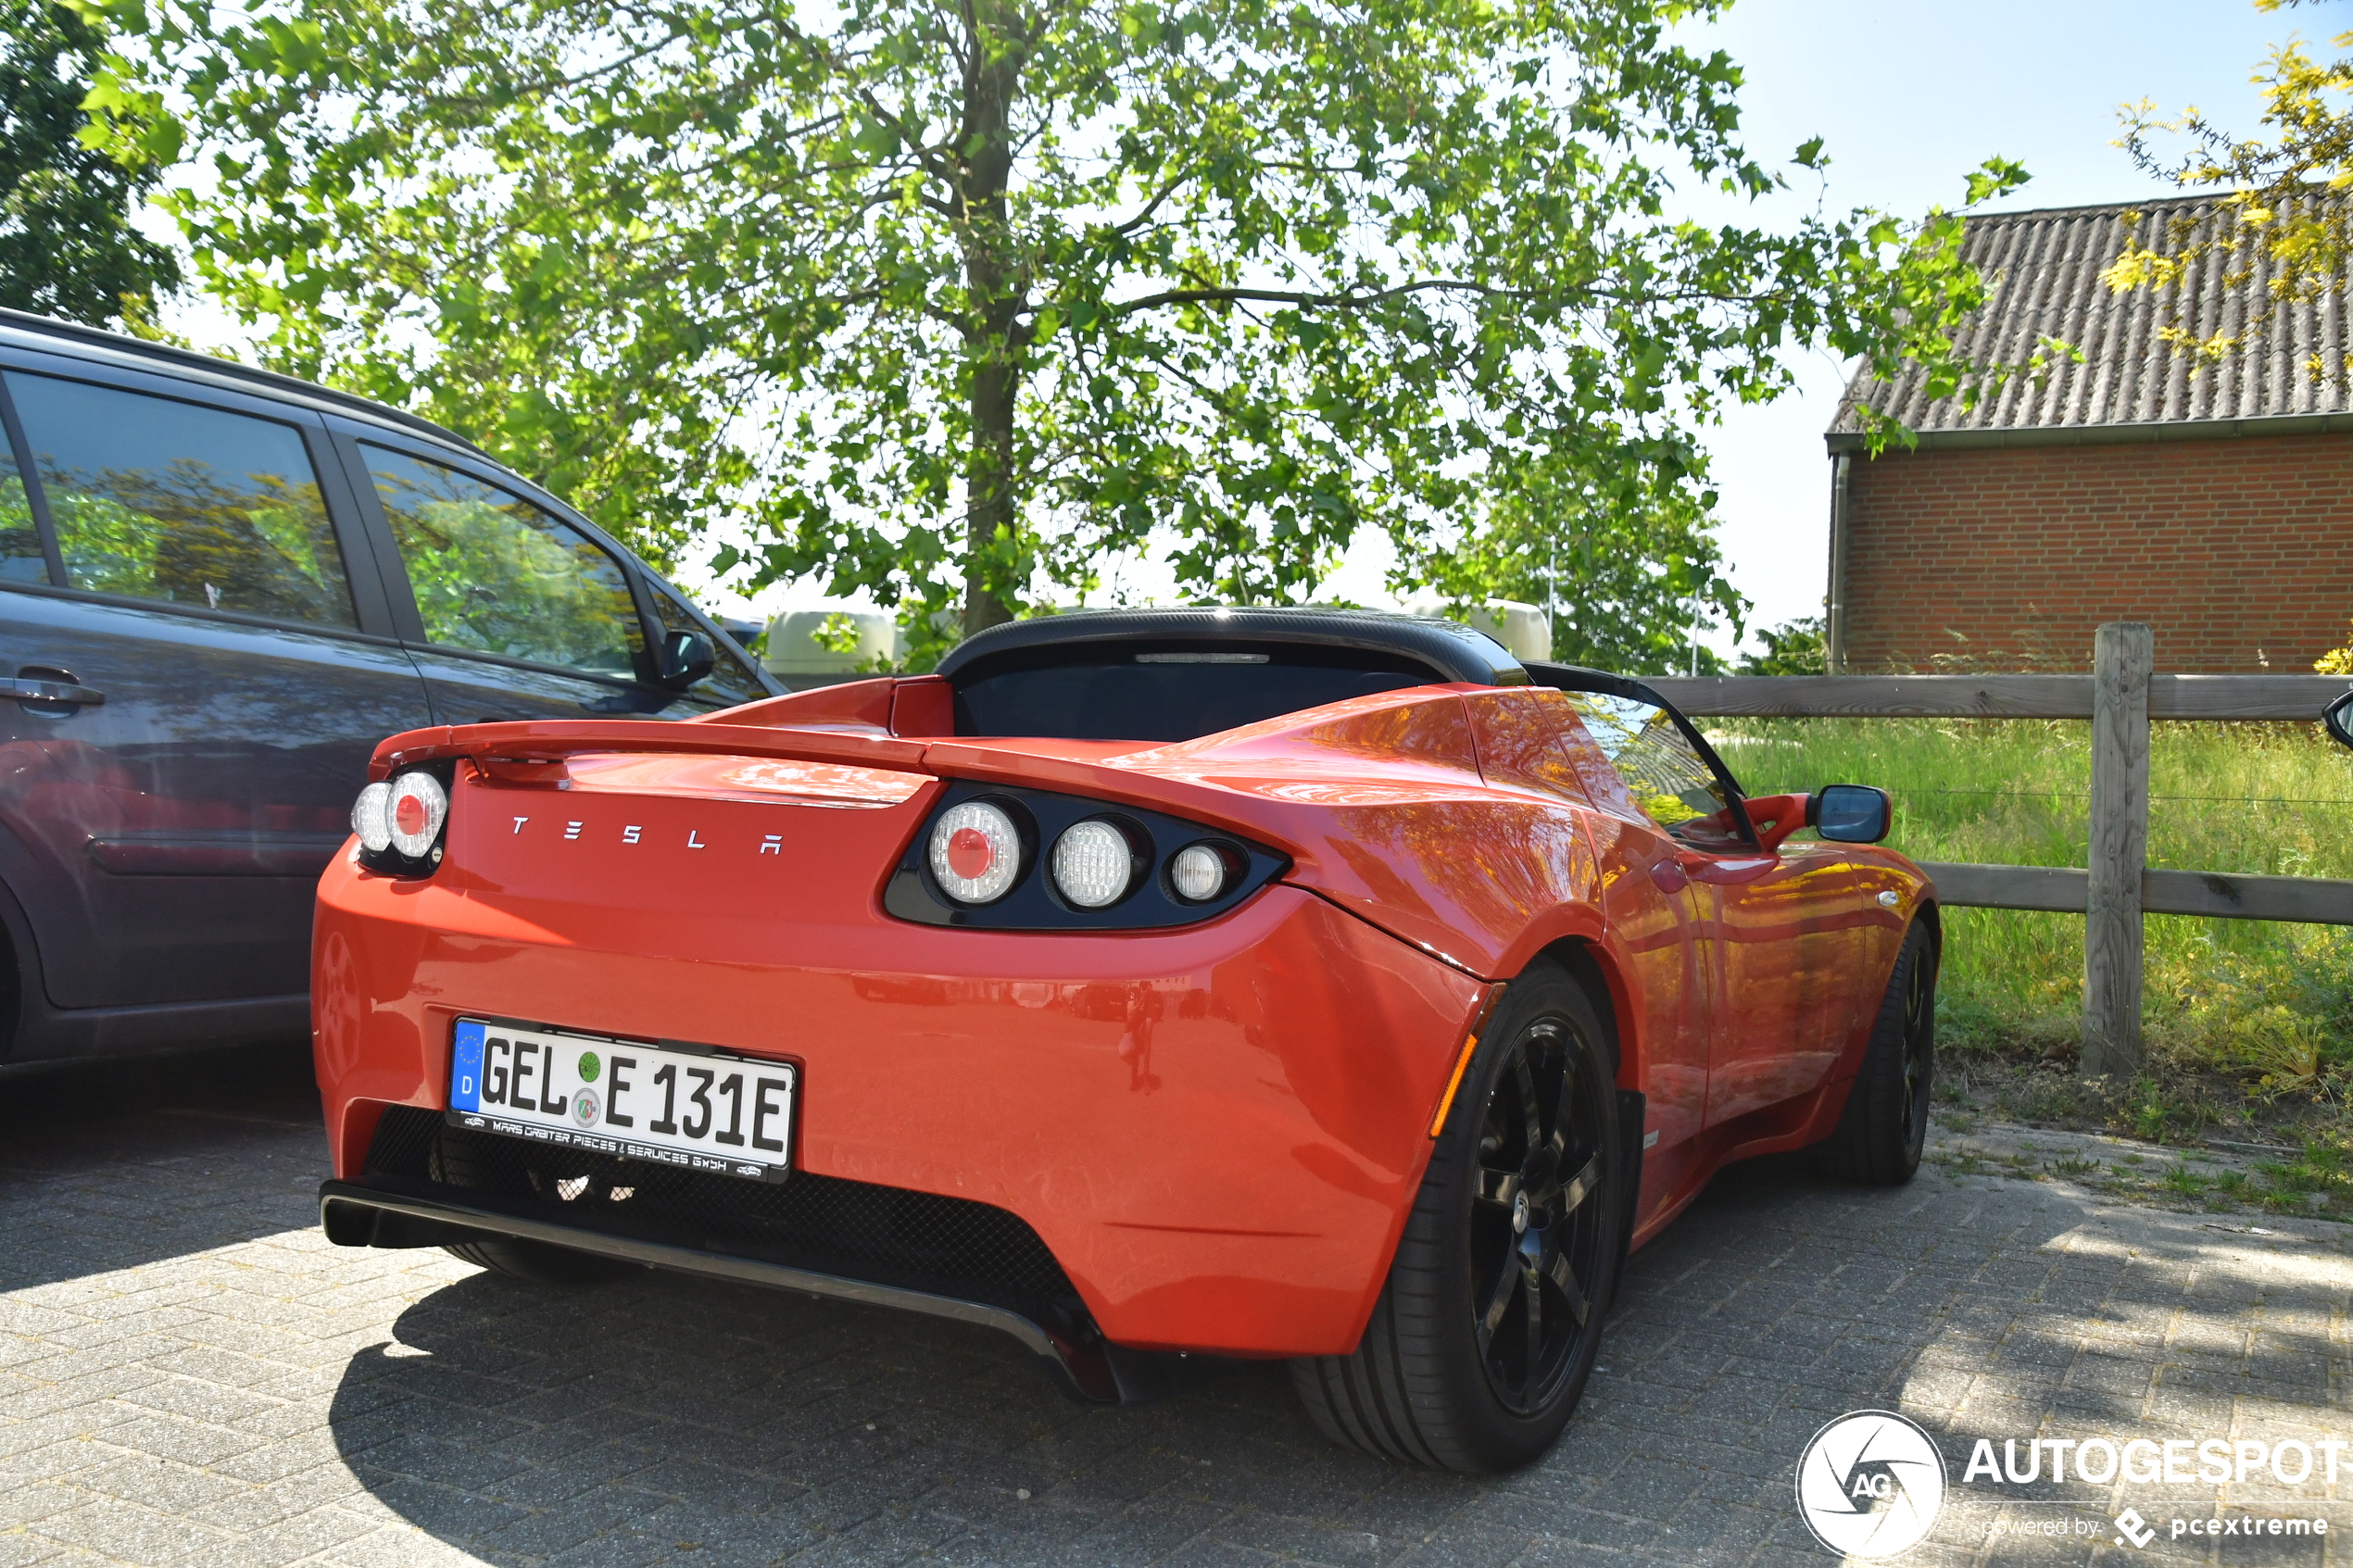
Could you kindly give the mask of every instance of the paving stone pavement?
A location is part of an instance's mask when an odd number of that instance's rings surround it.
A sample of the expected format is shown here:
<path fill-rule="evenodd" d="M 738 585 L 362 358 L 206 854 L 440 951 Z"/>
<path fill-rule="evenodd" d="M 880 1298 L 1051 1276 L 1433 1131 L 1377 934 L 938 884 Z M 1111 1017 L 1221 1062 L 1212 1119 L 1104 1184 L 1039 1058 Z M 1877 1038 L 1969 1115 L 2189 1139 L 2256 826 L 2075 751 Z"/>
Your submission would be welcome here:
<path fill-rule="evenodd" d="M 2065 1185 L 1932 1173 L 1894 1192 L 1836 1187 L 1783 1160 L 1731 1172 L 1635 1262 L 1585 1406 L 1554 1452 L 1524 1474 L 1480 1480 L 1406 1471 L 1330 1448 L 1298 1413 L 1280 1367 L 1246 1367 L 1157 1406 L 1112 1411 L 1066 1404 L 1013 1342 L 960 1324 L 661 1275 L 588 1290 L 539 1289 L 483 1273 L 441 1253 L 335 1249 L 317 1235 L 313 1195 L 325 1159 L 305 1060 L 276 1051 L 215 1061 L 0 1080 L 0 1563 L 440 1565 L 834 1563 L 1066 1564 L 1824 1564 L 1793 1499 L 1797 1455 L 1822 1423 L 1859 1407 L 1900 1410 L 1939 1439 L 1953 1485 L 1932 1537 L 1900 1561 L 1925 1564 L 2113 1562 L 2314 1562 L 2343 1559 L 2353 1513 L 2334 1484 L 1997 1485 L 1962 1475 L 1976 1437 L 2347 1439 L 2348 1259 L 2339 1226 L 2171 1214 L 2112 1205 Z M 2171 1521 L 2326 1519 L 2326 1537 L 2171 1536 Z M 2145 1550 L 2121 1543 L 2109 1519 L 2129 1505 L 2158 1529 Z"/>

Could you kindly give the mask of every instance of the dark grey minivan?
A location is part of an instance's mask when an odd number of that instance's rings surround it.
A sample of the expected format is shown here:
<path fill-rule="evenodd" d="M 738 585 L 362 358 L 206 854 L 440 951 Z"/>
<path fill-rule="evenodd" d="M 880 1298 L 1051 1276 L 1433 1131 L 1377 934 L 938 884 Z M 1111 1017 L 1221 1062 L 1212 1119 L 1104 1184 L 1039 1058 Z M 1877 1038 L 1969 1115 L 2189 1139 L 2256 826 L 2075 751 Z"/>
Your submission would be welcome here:
<path fill-rule="evenodd" d="M 308 935 L 315 880 L 338 847 L 372 746 L 386 734 L 428 724 L 613 713 L 685 718 L 784 690 L 667 583 L 569 508 L 433 423 L 297 381 L 39 317 L 0 310 L 0 1059 L 13 1061 L 214 1043 L 307 1030 Z"/>

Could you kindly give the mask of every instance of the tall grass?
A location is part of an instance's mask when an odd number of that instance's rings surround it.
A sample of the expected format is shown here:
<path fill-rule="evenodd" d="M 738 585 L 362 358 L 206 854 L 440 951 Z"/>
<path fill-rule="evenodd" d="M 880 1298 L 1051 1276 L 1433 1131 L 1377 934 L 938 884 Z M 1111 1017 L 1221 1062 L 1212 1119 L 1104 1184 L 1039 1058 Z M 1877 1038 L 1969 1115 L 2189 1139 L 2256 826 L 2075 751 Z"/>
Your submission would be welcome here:
<path fill-rule="evenodd" d="M 1890 844 L 1918 859 L 2080 867 L 2086 863 L 2090 725 L 2080 721 L 1899 720 L 1717 720 L 1708 732 L 1749 793 L 1765 794 L 1848 781 L 1888 788 L 1897 806 Z M 2190 870 L 2353 879 L 2353 752 L 2332 744 L 2316 724 L 2159 723 L 2152 726 L 2150 865 Z M 2353 929 L 2153 916 L 2145 925 L 2147 1021 L 2155 1035 L 2221 1067 L 2283 1084 L 2315 1079 L 2330 1062 L 2353 1063 Z M 1944 1014 L 1958 1032 L 2040 1037 L 2071 1048 L 2081 1000 L 2083 922 L 2076 916 L 1968 909 L 1945 914 Z"/>

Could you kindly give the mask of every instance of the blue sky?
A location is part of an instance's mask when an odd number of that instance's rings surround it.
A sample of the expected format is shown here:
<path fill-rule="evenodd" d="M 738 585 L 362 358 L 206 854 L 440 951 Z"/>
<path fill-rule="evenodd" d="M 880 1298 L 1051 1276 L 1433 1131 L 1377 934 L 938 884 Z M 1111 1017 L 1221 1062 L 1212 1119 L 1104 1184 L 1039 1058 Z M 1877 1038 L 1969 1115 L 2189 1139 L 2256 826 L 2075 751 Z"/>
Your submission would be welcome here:
<path fill-rule="evenodd" d="M 2317 46 L 2353 26 L 2353 4 L 2322 4 L 2264 16 L 2245 0 L 2146 0 L 2129 6 L 2067 0 L 1740 0 L 1719 23 L 1685 30 L 1687 43 L 1713 42 L 1743 67 L 1743 125 L 1753 152 L 1780 157 L 1814 134 L 1825 137 L 1831 163 L 1823 204 L 1833 211 L 1869 205 L 1908 216 L 1957 201 L 1966 170 L 1995 154 L 2025 163 L 2034 178 L 2021 194 L 1998 205 L 2011 210 L 2129 200 L 2163 191 L 2114 146 L 2119 105 L 2149 97 L 2169 116 L 2192 104 L 2246 133 L 2256 130 L 2260 98 L 2247 79 L 2271 45 L 2298 31 Z M 1769 407 L 1735 411 L 1709 438 L 1718 477 L 1720 530 L 1736 584 L 1756 603 L 1753 622 L 1769 625 L 1819 611 L 1827 564 L 1828 466 L 1820 438 L 1846 379 L 1844 366 L 1819 356 L 1806 362 L 1800 388 Z M 1784 199 L 1804 206 L 1816 198 L 1810 188 Z"/>

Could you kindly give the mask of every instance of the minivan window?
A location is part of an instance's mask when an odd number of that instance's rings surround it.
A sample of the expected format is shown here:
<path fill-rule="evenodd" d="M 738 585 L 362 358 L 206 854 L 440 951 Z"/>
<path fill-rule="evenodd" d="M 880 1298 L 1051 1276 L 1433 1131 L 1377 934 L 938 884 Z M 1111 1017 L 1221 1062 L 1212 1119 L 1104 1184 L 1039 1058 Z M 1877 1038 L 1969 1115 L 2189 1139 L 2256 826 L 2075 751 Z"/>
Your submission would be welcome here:
<path fill-rule="evenodd" d="M 298 430 L 288 424 L 172 399 L 45 376 L 11 372 L 6 376 L 63 557 L 68 587 L 314 624 L 357 627 L 353 600 L 315 471 Z"/>
<path fill-rule="evenodd" d="M 50 580 L 46 558 L 13 451 L 0 440 L 0 580 L 47 583 Z"/>
<path fill-rule="evenodd" d="M 526 500 L 447 467 L 371 445 L 363 445 L 366 460 L 409 575 L 429 643 L 604 675 L 635 678 L 642 661 L 643 633 L 628 581 L 613 558 L 573 528 Z"/>

